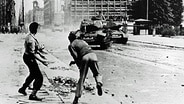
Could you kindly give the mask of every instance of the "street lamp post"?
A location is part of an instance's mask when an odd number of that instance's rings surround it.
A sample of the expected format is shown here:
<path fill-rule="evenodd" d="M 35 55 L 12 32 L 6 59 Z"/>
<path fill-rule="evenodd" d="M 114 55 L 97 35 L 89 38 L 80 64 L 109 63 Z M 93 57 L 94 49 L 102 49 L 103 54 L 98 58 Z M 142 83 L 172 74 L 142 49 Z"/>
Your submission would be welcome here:
<path fill-rule="evenodd" d="M 147 8 L 146 19 L 149 20 L 149 0 L 147 0 Z M 149 33 L 149 28 L 147 31 L 148 35 Z M 145 30 L 145 32 L 146 32 L 146 31 Z"/>
<path fill-rule="evenodd" d="M 126 0 L 125 5 L 125 24 L 127 24 L 127 16 L 128 18 L 127 13 L 127 6 L 128 0 Z"/>
<path fill-rule="evenodd" d="M 2 9 L 3 13 L 3 19 L 2 17 L 3 21 L 3 26 L 6 26 L 6 17 L 7 19 L 6 14 L 6 0 L 3 0 L 3 11 Z"/>
<path fill-rule="evenodd" d="M 21 28 L 24 26 L 24 0 L 22 0 L 22 4 L 21 7 L 22 5 L 21 10 L 19 16 L 19 24 Z"/>
<path fill-rule="evenodd" d="M 21 30 L 19 31 L 23 33 L 24 31 L 24 24 L 25 26 L 24 21 L 24 0 L 22 0 L 22 8 L 21 6 L 22 10 L 21 8 L 21 14 L 19 19 L 19 23 Z"/>
<path fill-rule="evenodd" d="M 22 20 L 24 26 L 24 0 L 22 0 Z"/>
<path fill-rule="evenodd" d="M 147 0 L 147 10 L 146 17 L 147 21 L 149 18 L 148 14 L 149 12 L 149 0 Z"/>

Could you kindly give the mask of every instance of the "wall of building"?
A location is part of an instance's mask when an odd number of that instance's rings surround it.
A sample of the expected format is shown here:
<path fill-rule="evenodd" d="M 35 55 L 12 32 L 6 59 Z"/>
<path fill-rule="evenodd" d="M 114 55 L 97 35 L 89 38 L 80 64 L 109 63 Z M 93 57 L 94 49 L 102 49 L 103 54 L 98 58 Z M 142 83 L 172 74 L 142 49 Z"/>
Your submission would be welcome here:
<path fill-rule="evenodd" d="M 44 0 L 44 25 L 62 25 L 64 22 L 64 2 L 65 4 L 64 0 Z"/>
<path fill-rule="evenodd" d="M 107 18 L 118 17 L 122 19 L 122 18 L 131 16 L 130 12 L 128 11 L 132 11 L 128 8 L 127 8 L 130 4 L 136 0 L 44 0 L 44 24 L 46 25 L 50 25 L 69 24 L 73 24 L 77 22 L 79 22 L 84 19 L 89 19 L 94 16 L 96 16 L 96 13 L 100 11 L 102 11 L 105 17 Z"/>
<path fill-rule="evenodd" d="M 38 22 L 39 24 L 44 25 L 44 9 L 39 7 L 39 4 L 38 4 L 34 6 L 33 5 L 33 10 L 29 10 L 27 14 L 25 16 L 25 22 L 28 24 L 34 21 L 34 22 Z"/>
<path fill-rule="evenodd" d="M 56 25 L 63 25 L 64 23 L 64 0 L 54 0 L 54 17 L 53 24 Z"/>
<path fill-rule="evenodd" d="M 16 21 L 15 12 L 15 1 L 13 0 L 0 0 L 0 26 L 8 26 L 9 25 L 14 26 Z"/>
<path fill-rule="evenodd" d="M 42 8 L 41 8 L 37 10 L 36 9 L 35 16 L 35 21 L 42 25 L 44 25 L 44 12 Z"/>
<path fill-rule="evenodd" d="M 129 17 L 132 14 L 129 14 L 130 9 L 127 8 L 127 6 L 131 5 L 134 0 L 68 0 L 68 6 L 69 10 L 64 11 L 66 12 L 70 12 L 71 19 L 72 18 L 73 18 L 73 22 L 77 22 L 77 21 L 85 19 L 89 19 L 94 16 L 95 16 L 97 12 L 102 11 L 105 17 L 108 18 L 116 17 L 121 18 Z"/>
<path fill-rule="evenodd" d="M 44 25 L 50 25 L 52 22 L 52 17 L 51 14 L 52 16 L 51 12 L 51 8 L 52 10 L 51 5 L 51 0 L 44 0 Z"/>

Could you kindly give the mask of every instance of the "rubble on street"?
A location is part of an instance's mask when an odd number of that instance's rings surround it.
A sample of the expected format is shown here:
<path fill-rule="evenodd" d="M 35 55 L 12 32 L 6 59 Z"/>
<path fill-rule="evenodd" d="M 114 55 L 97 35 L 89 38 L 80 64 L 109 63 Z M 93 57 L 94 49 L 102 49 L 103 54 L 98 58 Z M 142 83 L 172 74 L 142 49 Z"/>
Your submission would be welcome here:
<path fill-rule="evenodd" d="M 26 103 L 30 104 L 34 103 L 45 104 L 71 104 L 73 100 L 77 81 L 78 79 L 78 69 L 74 71 L 74 69 L 73 69 L 64 63 L 59 60 L 51 54 L 49 54 L 45 57 L 52 59 L 51 60 L 55 62 L 51 64 L 46 67 L 47 66 L 43 66 L 40 62 L 39 65 L 41 70 L 44 75 L 44 83 L 41 89 L 37 95 L 44 98 L 42 102 L 40 102 L 28 100 L 28 96 L 19 95 L 18 90 L 27 75 L 27 68 L 23 62 L 22 57 L 24 51 L 24 47 L 23 46 L 25 34 L 17 34 L 19 35 L 11 34 L 0 34 L 1 35 L 0 42 L 0 46 L 1 50 L 0 55 L 1 59 L 5 59 L 0 62 L 2 71 L 1 72 L 1 81 L 0 90 L 1 88 L 0 98 L 1 104 L 22 104 Z M 88 81 L 85 81 L 84 87 L 85 89 L 84 93 L 84 97 L 80 99 L 80 103 L 81 102 L 88 104 L 99 104 L 99 102 L 103 104 L 118 104 L 118 102 L 105 93 L 102 97 L 98 97 L 95 91 L 96 91 L 94 85 L 89 83 Z M 31 93 L 31 89 L 28 89 L 27 92 L 29 94 Z M 104 102 L 103 98 L 104 99 L 109 99 Z M 95 102 L 90 102 L 92 100 Z"/>

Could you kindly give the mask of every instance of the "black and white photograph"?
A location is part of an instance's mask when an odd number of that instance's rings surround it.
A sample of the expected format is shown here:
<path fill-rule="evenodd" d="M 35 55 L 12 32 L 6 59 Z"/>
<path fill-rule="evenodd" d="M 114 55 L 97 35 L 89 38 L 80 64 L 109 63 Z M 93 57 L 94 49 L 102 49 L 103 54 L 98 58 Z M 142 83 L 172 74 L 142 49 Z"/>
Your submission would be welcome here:
<path fill-rule="evenodd" d="M 184 0 L 0 0 L 0 104 L 184 104 Z"/>

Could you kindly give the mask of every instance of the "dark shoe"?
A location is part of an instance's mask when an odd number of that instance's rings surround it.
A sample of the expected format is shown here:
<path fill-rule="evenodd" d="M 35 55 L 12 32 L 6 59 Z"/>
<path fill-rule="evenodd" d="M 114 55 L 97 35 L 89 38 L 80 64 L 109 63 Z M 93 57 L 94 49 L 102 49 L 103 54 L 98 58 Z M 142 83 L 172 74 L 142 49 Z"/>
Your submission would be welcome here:
<path fill-rule="evenodd" d="M 99 96 L 102 96 L 102 92 L 103 94 L 102 89 L 102 83 L 97 83 L 97 91 Z"/>
<path fill-rule="evenodd" d="M 72 104 L 78 104 L 78 97 L 75 97 L 75 98 Z"/>
<path fill-rule="evenodd" d="M 35 95 L 30 95 L 29 98 L 29 100 L 42 101 L 42 98 L 39 98 Z"/>
<path fill-rule="evenodd" d="M 25 97 L 27 94 L 24 89 L 21 88 L 17 91 L 20 93 L 24 95 Z"/>

